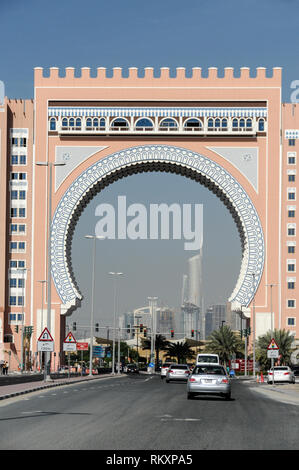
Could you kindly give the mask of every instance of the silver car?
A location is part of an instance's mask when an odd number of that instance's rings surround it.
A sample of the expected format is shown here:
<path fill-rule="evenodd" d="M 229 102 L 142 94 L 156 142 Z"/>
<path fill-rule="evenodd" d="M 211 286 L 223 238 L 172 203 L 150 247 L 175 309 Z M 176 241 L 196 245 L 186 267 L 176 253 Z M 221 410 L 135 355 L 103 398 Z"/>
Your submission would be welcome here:
<path fill-rule="evenodd" d="M 274 383 L 277 382 L 282 382 L 295 383 L 295 377 L 294 373 L 289 366 L 274 366 Z M 273 383 L 273 368 L 271 368 L 268 372 L 267 384 L 268 383 Z"/>
<path fill-rule="evenodd" d="M 190 373 L 190 369 L 188 365 L 186 364 L 171 364 L 166 373 L 166 382 L 168 383 L 171 381 L 175 381 L 179 380 L 182 381 L 187 381 Z"/>
<path fill-rule="evenodd" d="M 231 385 L 230 380 L 228 376 L 224 367 L 220 365 L 204 364 L 202 365 L 198 365 L 194 368 L 189 377 L 187 384 L 187 398 L 192 399 L 196 395 L 202 394 L 209 395 L 219 395 L 225 397 L 228 401 L 231 397 Z"/>

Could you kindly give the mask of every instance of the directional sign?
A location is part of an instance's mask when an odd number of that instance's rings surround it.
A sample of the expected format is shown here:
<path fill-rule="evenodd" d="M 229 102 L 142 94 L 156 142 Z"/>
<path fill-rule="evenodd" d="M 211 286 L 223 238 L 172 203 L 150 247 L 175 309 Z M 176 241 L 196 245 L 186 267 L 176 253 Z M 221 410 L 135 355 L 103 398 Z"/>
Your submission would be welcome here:
<path fill-rule="evenodd" d="M 44 329 L 38 339 L 37 346 L 38 351 L 41 352 L 52 352 L 54 349 L 54 341 L 48 329 L 49 328 L 44 328 Z"/>
<path fill-rule="evenodd" d="M 277 344 L 274 339 L 275 338 L 272 338 L 267 348 L 269 350 L 279 350 L 279 348 Z"/>

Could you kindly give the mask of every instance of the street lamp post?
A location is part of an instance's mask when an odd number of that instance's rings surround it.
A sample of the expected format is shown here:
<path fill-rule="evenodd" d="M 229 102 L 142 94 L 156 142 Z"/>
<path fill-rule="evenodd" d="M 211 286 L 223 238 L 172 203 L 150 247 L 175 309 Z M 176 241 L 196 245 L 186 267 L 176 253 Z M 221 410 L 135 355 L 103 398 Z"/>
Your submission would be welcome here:
<path fill-rule="evenodd" d="M 270 287 L 270 299 L 271 317 L 271 334 L 273 338 L 274 336 L 274 330 L 275 326 L 273 311 L 272 293 L 272 290 L 273 286 L 277 286 L 277 284 L 276 284 L 270 283 L 272 284 L 267 284 L 265 285 Z M 271 358 L 271 367 L 273 370 L 274 366 L 274 358 Z M 273 371 L 273 385 L 274 383 L 274 369 Z"/>
<path fill-rule="evenodd" d="M 155 335 L 156 333 L 155 328 L 156 302 L 158 298 L 159 297 L 148 297 L 149 303 L 150 301 L 151 315 L 151 354 L 150 361 L 151 363 L 154 362 L 155 356 Z"/>
<path fill-rule="evenodd" d="M 91 303 L 91 307 L 90 328 L 90 356 L 89 360 L 90 364 L 89 371 L 89 376 L 92 376 L 92 369 L 93 347 L 93 340 L 94 318 L 94 307 L 95 285 L 95 276 L 96 254 L 96 240 L 99 239 L 104 239 L 104 237 L 90 235 L 86 235 L 84 238 L 93 240 L 93 250 L 92 271 L 92 284 Z"/>
<path fill-rule="evenodd" d="M 113 276 L 114 282 L 114 323 L 113 342 L 113 346 L 112 365 L 112 375 L 115 375 L 115 346 L 116 328 L 116 320 L 117 300 L 117 280 L 118 276 L 120 276 L 124 274 L 121 272 L 109 272 L 109 274 Z"/>
<path fill-rule="evenodd" d="M 22 322 L 21 341 L 21 374 L 23 374 L 24 370 L 24 337 L 25 317 L 25 312 L 24 308 L 25 298 L 25 273 L 29 270 L 31 270 L 28 268 L 18 268 L 18 271 L 21 271 L 23 275 L 22 276 Z"/>
<path fill-rule="evenodd" d="M 254 292 L 253 303 L 253 376 L 254 378 L 256 374 L 255 357 L 255 341 L 256 331 L 255 306 L 255 294 Z M 255 281 L 255 273 L 252 273 L 253 281 L 253 287 L 255 290 L 255 285 L 254 287 Z"/>
<path fill-rule="evenodd" d="M 44 284 L 48 281 L 44 280 L 38 280 L 37 282 L 41 283 L 42 292 L 41 297 L 41 311 L 40 328 L 40 333 L 42 333 L 43 329 L 43 314 L 44 296 Z M 42 352 L 40 351 L 39 355 L 40 371 L 42 370 L 42 359 L 41 361 L 42 356 Z"/>
<path fill-rule="evenodd" d="M 51 325 L 51 234 L 52 212 L 52 170 L 53 166 L 64 166 L 66 162 L 51 162 L 36 162 L 36 166 L 44 166 L 48 167 L 49 173 L 48 198 L 48 232 L 47 255 L 47 292 L 47 327 L 50 332 Z M 50 379 L 50 373 L 51 353 L 47 351 L 46 356 L 46 361 L 45 368 L 47 369 L 45 377 L 48 382 Z"/>

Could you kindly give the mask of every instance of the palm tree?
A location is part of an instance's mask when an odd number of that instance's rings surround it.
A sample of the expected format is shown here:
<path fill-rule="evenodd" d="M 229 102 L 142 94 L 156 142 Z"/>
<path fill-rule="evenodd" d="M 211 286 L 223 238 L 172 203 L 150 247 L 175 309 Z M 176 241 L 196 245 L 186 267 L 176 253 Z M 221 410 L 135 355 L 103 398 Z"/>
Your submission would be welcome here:
<path fill-rule="evenodd" d="M 178 363 L 182 363 L 186 362 L 187 359 L 191 359 L 194 357 L 194 353 L 190 345 L 187 341 L 184 342 L 170 343 L 167 349 L 167 351 L 170 357 L 174 357 L 176 358 Z"/>
<path fill-rule="evenodd" d="M 244 345 L 243 341 L 241 341 L 239 336 L 234 333 L 231 328 L 225 325 L 218 330 L 213 331 L 208 339 L 210 340 L 209 344 L 205 347 L 205 352 L 215 353 L 219 355 L 220 361 L 224 363 L 226 367 L 228 362 L 234 354 L 242 354 L 244 349 Z"/>
<path fill-rule="evenodd" d="M 155 338 L 155 342 L 156 362 L 156 368 L 158 368 L 159 362 L 159 357 L 160 351 L 164 351 L 167 350 L 169 343 L 165 336 L 158 334 Z M 151 350 L 151 338 L 142 338 L 142 349 L 145 350 Z"/>
<path fill-rule="evenodd" d="M 267 357 L 267 348 L 270 343 L 273 337 L 279 348 L 279 353 L 281 356 L 281 363 L 285 364 L 289 363 L 292 350 L 291 346 L 294 340 L 294 336 L 288 331 L 284 329 L 283 330 L 275 329 L 274 333 L 269 331 L 265 334 L 261 336 L 257 339 L 257 346 L 256 357 L 258 361 L 264 370 L 268 368 L 270 361 Z"/>

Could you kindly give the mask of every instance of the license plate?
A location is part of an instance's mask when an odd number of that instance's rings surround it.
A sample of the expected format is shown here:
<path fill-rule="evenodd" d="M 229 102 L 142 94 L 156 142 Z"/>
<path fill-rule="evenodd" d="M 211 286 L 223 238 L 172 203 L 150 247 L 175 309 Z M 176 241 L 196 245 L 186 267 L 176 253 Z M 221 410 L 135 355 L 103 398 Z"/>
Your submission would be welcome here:
<path fill-rule="evenodd" d="M 213 380 L 211 379 L 207 379 L 206 378 L 205 383 L 213 383 Z"/>

